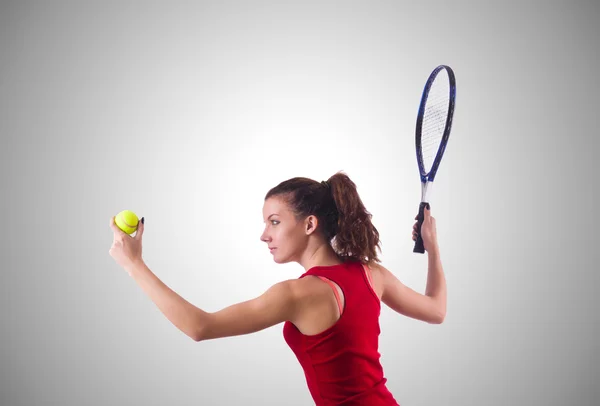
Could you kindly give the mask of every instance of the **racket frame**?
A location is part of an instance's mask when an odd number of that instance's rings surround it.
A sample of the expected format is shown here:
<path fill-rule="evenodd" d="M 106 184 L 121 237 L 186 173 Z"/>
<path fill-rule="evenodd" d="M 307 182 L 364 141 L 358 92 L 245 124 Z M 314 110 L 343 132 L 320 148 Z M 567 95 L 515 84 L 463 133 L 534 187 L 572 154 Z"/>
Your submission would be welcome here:
<path fill-rule="evenodd" d="M 421 235 L 421 228 L 424 218 L 424 208 L 430 209 L 431 191 L 436 174 L 445 151 L 451 130 L 455 106 L 456 90 L 456 82 L 453 70 L 448 65 L 439 65 L 432 71 L 427 80 L 423 90 L 419 107 L 415 131 L 415 144 L 418 167 L 421 183 L 421 200 L 417 217 L 417 236 L 413 250 L 416 254 L 425 252 Z M 444 131 L 434 161 L 430 170 L 426 172 L 424 167 L 421 144 L 422 128 L 424 114 L 430 89 L 437 76 L 443 69 L 448 73 L 449 89 L 449 104 Z"/>

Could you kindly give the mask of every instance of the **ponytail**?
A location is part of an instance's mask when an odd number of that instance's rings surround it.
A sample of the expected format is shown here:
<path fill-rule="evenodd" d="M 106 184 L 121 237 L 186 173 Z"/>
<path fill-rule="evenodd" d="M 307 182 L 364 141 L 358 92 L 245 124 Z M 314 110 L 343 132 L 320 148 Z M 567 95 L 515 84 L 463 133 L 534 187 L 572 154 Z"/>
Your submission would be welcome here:
<path fill-rule="evenodd" d="M 377 249 L 381 250 L 378 231 L 371 221 L 372 216 L 366 209 L 359 196 L 355 183 L 346 175 L 342 173 L 335 173 L 328 181 L 338 214 L 337 230 L 331 245 L 339 256 L 364 263 L 374 262 L 380 262 L 377 253 Z"/>

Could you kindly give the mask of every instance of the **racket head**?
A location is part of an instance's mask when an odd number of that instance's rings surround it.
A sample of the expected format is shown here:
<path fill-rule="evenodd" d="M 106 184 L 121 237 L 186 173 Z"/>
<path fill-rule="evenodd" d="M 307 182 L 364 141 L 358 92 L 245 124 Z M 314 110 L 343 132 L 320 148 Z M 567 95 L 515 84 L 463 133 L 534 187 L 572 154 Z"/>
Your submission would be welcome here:
<path fill-rule="evenodd" d="M 421 182 L 433 181 L 445 150 L 451 130 L 456 94 L 456 84 L 453 70 L 448 65 L 438 65 L 431 73 L 424 87 L 418 111 L 415 135 L 415 140 L 417 159 Z"/>

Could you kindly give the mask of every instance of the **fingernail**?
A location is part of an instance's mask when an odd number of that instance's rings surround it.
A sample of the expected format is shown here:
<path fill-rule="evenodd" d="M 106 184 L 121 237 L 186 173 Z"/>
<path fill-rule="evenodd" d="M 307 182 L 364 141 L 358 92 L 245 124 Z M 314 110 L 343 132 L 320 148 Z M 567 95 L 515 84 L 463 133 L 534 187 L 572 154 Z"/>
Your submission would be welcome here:
<path fill-rule="evenodd" d="M 145 220 L 145 219 L 143 216 L 141 219 L 141 223 L 144 224 Z"/>

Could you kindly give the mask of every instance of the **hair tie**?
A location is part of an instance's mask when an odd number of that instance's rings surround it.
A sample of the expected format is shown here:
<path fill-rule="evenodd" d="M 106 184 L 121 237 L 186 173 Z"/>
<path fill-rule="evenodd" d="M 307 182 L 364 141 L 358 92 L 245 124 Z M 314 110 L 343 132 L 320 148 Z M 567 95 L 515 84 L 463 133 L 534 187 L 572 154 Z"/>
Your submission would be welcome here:
<path fill-rule="evenodd" d="M 323 181 L 322 180 L 321 185 L 329 189 L 330 187 L 330 185 L 328 181 Z"/>

